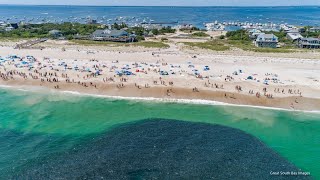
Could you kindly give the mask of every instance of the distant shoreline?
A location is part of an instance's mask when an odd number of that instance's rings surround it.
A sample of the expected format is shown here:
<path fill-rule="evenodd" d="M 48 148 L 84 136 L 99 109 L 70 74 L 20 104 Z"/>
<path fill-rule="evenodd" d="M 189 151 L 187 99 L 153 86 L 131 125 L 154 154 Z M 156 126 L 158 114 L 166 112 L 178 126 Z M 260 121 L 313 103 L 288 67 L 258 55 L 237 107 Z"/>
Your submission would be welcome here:
<path fill-rule="evenodd" d="M 230 6 L 226 5 L 220 6 L 212 6 L 202 5 L 196 6 L 176 5 L 171 6 L 165 5 L 148 5 L 144 6 L 138 5 L 137 6 L 131 5 L 78 5 L 62 4 L 58 5 L 48 4 L 0 4 L 0 6 L 46 6 L 59 7 L 63 6 L 67 7 L 69 6 L 82 7 L 134 7 L 132 8 L 141 7 L 165 7 L 184 8 L 194 8 L 192 7 L 201 8 L 216 8 L 214 7 L 221 8 L 272 8 L 291 7 L 316 7 L 320 8 L 320 4 L 318 5 L 286 5 L 264 6 L 250 6 L 246 5 L 242 6 Z"/>
<path fill-rule="evenodd" d="M 319 23 L 315 17 L 319 17 L 319 10 L 320 5 L 306 5 L 302 6 L 298 5 L 282 6 L 281 5 L 275 6 L 252 6 L 249 4 L 246 6 L 234 6 L 234 3 L 229 6 L 209 6 L 205 5 L 201 6 L 194 6 L 194 4 L 190 4 L 182 6 L 173 4 L 173 6 L 168 6 L 164 4 L 156 6 L 152 5 L 142 6 L 146 4 L 139 4 L 131 6 L 119 5 L 114 5 L 110 6 L 106 5 L 89 5 L 83 4 L 77 5 L 63 4 L 59 5 L 37 4 L 0 4 L 1 11 L 0 15 L 9 19 L 10 21 L 17 22 L 21 21 L 31 23 L 41 23 L 45 18 L 46 22 L 60 22 L 61 20 L 64 22 L 84 22 L 85 18 L 91 18 L 104 24 L 113 23 L 118 17 L 123 17 L 123 19 L 117 19 L 121 22 L 137 23 L 130 18 L 140 19 L 138 22 L 154 20 L 154 22 L 158 22 L 177 21 L 181 24 L 191 24 L 197 27 L 203 28 L 204 23 L 214 22 L 215 20 L 223 22 L 239 22 L 260 23 L 268 23 L 269 21 L 273 23 L 286 23 L 293 25 L 315 26 Z M 108 19 L 112 19 L 112 21 L 107 21 Z M 49 13 L 47 14 L 42 14 L 40 13 Z M 76 20 L 73 18 L 79 18 Z"/>

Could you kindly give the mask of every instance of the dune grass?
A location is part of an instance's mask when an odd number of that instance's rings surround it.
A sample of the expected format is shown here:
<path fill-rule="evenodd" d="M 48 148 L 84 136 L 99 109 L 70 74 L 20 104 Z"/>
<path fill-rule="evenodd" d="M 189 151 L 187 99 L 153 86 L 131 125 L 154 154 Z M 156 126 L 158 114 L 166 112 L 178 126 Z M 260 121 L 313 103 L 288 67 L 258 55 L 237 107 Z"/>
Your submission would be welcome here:
<path fill-rule="evenodd" d="M 207 49 L 217 51 L 225 51 L 230 49 L 230 47 L 225 45 L 226 44 L 219 42 L 221 41 L 212 40 L 214 41 L 200 42 L 184 42 L 184 44 L 191 47 L 195 47 L 203 49 Z"/>
<path fill-rule="evenodd" d="M 171 47 L 169 45 L 162 42 L 144 41 L 135 42 L 129 43 L 118 42 L 100 41 L 82 40 L 71 40 L 71 42 L 81 45 L 90 46 L 110 46 L 117 47 L 121 46 L 125 47 L 132 46 L 137 46 L 148 48 L 167 48 Z"/>
<path fill-rule="evenodd" d="M 304 51 L 303 50 L 296 48 L 292 46 L 277 48 L 262 48 L 254 46 L 254 45 L 251 41 L 241 40 L 229 40 L 217 39 L 215 40 L 211 40 L 206 42 L 198 43 L 188 42 L 184 42 L 184 44 L 193 47 L 197 47 L 203 49 L 207 49 L 217 51 L 226 51 L 231 49 L 232 48 L 237 48 L 241 49 L 245 51 L 257 52 L 266 53 L 289 53 L 293 52 Z"/>
<path fill-rule="evenodd" d="M 295 52 L 295 50 L 291 49 L 293 50 L 288 49 L 274 48 L 251 48 L 253 49 L 249 49 L 249 51 L 257 52 L 268 53 L 286 53 Z"/>
<path fill-rule="evenodd" d="M 34 38 L 27 38 L 13 37 L 0 37 L 0 41 L 3 42 L 17 42 L 25 40 L 36 39 Z"/>
<path fill-rule="evenodd" d="M 167 44 L 162 42 L 148 41 L 140 41 L 142 42 L 137 42 L 128 44 L 126 45 L 134 46 L 138 46 L 148 48 L 167 48 L 171 47 Z"/>
<path fill-rule="evenodd" d="M 196 32 L 192 34 L 192 37 L 209 37 L 209 35 L 204 32 Z"/>
<path fill-rule="evenodd" d="M 256 47 L 251 41 L 231 40 L 225 40 L 225 44 L 226 43 L 231 46 L 234 47 L 247 51 L 257 52 L 268 53 L 287 53 L 294 52 L 298 49 L 292 47 L 280 48 L 266 48 Z"/>
<path fill-rule="evenodd" d="M 124 46 L 125 44 L 126 43 L 117 42 L 101 41 L 84 40 L 83 40 L 71 40 L 69 41 L 79 45 L 90 46 L 100 45 L 103 46 Z"/>

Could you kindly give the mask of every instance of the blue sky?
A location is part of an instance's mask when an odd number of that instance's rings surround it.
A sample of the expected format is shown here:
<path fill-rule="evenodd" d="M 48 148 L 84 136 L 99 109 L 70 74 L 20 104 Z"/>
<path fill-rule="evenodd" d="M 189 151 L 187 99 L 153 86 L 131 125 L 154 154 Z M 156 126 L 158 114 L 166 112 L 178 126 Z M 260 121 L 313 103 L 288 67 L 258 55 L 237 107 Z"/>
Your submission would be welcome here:
<path fill-rule="evenodd" d="M 280 6 L 303 5 L 320 5 L 320 0 L 0 0 L 0 4 L 24 4 L 59 5 L 103 5 L 110 6 L 108 5 L 119 6 L 125 5 L 132 6 L 136 5 L 141 6 Z"/>

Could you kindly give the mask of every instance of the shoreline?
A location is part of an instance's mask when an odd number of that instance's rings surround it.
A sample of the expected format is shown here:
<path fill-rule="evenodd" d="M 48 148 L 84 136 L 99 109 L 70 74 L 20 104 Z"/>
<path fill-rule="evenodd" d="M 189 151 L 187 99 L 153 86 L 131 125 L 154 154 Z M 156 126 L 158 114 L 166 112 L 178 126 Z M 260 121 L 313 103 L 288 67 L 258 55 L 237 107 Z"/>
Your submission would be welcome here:
<path fill-rule="evenodd" d="M 271 106 L 256 105 L 247 103 L 248 104 L 232 103 L 214 100 L 202 99 L 178 98 L 153 97 L 143 96 L 124 96 L 118 95 L 96 94 L 88 92 L 75 91 L 61 90 L 54 89 L 42 86 L 36 86 L 24 85 L 20 86 L 10 85 L 6 85 L 0 84 L 0 89 L 13 89 L 17 91 L 32 92 L 36 93 L 41 92 L 46 94 L 53 93 L 57 93 L 68 94 L 76 96 L 85 97 L 85 96 L 89 97 L 93 97 L 107 99 L 121 100 L 136 101 L 145 101 L 150 102 L 152 101 L 156 103 L 166 103 L 189 104 L 201 105 L 218 106 L 224 106 L 239 107 L 243 107 L 261 109 L 281 111 L 307 113 L 320 114 L 320 110 L 316 109 L 295 109 L 283 107 Z M 49 89 L 51 91 L 45 91 Z"/>
<path fill-rule="evenodd" d="M 148 49 L 137 47 L 130 47 L 130 51 L 125 48 L 121 48 L 116 51 L 110 49 L 70 45 L 70 49 L 63 51 L 58 49 L 58 43 L 55 48 L 42 50 L 36 49 L 29 50 L 25 49 L 18 50 L 7 47 L 0 47 L 3 52 L 0 63 L 0 84 L 12 86 L 25 86 L 44 87 L 55 90 L 85 94 L 90 94 L 98 96 L 134 98 L 155 98 L 161 101 L 165 100 L 170 101 L 201 101 L 201 103 L 210 104 L 218 102 L 225 104 L 248 106 L 277 108 L 289 110 L 320 111 L 320 59 L 280 57 L 262 57 L 221 54 L 198 51 L 194 52 L 184 51 L 182 47 L 171 44 L 170 49 Z"/>

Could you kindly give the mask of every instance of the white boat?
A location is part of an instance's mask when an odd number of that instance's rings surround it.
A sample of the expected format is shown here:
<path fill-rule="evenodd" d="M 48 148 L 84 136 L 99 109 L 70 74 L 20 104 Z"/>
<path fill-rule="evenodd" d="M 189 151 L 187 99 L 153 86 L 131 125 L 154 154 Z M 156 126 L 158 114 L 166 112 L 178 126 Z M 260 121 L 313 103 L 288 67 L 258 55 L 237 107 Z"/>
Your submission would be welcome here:
<path fill-rule="evenodd" d="M 225 26 L 222 24 L 210 23 L 206 23 L 205 26 L 208 31 L 221 31 L 225 30 Z"/>

